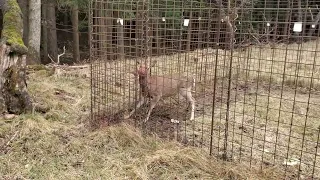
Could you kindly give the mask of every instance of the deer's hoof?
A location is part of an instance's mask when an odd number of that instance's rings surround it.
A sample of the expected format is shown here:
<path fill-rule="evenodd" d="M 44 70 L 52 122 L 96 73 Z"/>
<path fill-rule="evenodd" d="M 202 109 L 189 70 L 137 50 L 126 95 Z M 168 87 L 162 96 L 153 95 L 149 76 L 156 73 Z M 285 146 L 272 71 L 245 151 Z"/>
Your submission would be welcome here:
<path fill-rule="evenodd" d="M 123 119 L 124 118 L 125 119 L 129 119 L 130 117 L 130 115 L 124 115 Z"/>

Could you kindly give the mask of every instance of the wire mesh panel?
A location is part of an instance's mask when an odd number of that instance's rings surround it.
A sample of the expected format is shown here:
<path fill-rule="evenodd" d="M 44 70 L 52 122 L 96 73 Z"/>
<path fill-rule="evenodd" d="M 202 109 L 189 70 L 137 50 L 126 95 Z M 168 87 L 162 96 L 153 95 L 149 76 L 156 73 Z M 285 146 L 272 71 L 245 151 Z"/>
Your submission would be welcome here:
<path fill-rule="evenodd" d="M 91 28 L 92 116 L 91 121 L 94 126 L 121 121 L 126 121 L 147 130 L 161 138 L 172 138 L 189 145 L 201 147 L 211 155 L 219 156 L 226 160 L 236 161 L 254 167 L 278 166 L 283 172 L 283 177 L 304 179 L 313 178 L 320 178 L 319 142 L 320 120 L 319 48 L 319 29 L 320 11 L 318 7 L 320 1 L 282 0 L 267 1 L 263 0 L 252 1 L 188 0 L 93 0 L 91 4 L 90 17 Z M 195 98 L 194 117 L 192 119 L 192 98 Z M 141 105 L 141 98 L 149 102 Z M 184 92 L 189 86 L 192 90 Z"/>

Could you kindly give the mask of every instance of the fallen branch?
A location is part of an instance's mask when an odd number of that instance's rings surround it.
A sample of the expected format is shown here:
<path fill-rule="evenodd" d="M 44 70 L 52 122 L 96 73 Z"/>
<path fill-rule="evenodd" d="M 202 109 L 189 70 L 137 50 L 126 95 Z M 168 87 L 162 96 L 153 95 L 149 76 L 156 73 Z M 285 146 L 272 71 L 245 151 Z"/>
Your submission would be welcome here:
<path fill-rule="evenodd" d="M 90 65 L 75 66 L 65 65 L 50 64 L 49 64 L 45 66 L 50 67 L 52 67 L 50 68 L 54 67 L 66 70 L 82 69 L 84 69 L 90 68 Z"/>
<path fill-rule="evenodd" d="M 19 131 L 16 131 L 15 133 L 6 144 L 6 146 L 9 146 L 11 142 L 15 139 L 18 134 Z"/>

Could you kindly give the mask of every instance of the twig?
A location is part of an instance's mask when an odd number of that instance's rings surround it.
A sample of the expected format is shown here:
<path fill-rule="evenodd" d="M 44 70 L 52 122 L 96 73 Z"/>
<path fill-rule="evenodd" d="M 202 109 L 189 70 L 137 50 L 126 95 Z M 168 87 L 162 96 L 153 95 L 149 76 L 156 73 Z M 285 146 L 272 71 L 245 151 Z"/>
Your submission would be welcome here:
<path fill-rule="evenodd" d="M 54 61 L 52 57 L 48 54 L 49 59 L 50 59 L 53 64 L 58 65 L 60 64 L 60 57 L 64 55 L 66 51 L 66 47 L 64 45 L 63 49 L 63 53 L 59 54 L 57 60 L 57 62 Z"/>
<path fill-rule="evenodd" d="M 9 146 L 11 142 L 15 139 L 18 134 L 19 131 L 16 131 L 15 133 L 11 138 L 6 144 L 6 146 Z"/>
<path fill-rule="evenodd" d="M 66 66 L 67 69 L 77 69 L 88 68 L 91 66 L 87 65 L 82 65 L 84 66 Z"/>
<path fill-rule="evenodd" d="M 66 51 L 65 45 L 63 48 L 63 51 L 64 49 L 63 53 L 62 53 L 58 55 L 57 64 L 60 64 L 60 57 L 64 55 Z"/>
<path fill-rule="evenodd" d="M 51 62 L 55 64 L 55 63 L 51 56 L 48 54 L 48 56 L 51 61 Z"/>

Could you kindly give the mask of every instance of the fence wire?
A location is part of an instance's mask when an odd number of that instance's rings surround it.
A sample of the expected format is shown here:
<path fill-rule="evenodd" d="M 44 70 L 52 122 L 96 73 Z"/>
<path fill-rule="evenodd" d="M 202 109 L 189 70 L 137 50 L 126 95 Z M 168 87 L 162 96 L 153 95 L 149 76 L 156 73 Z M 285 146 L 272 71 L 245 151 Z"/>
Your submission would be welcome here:
<path fill-rule="evenodd" d="M 320 90 L 319 23 L 320 17 L 319 0 L 293 1 L 283 0 L 231 1 L 209 0 L 205 1 L 187 0 L 92 0 L 90 10 L 90 41 L 92 100 L 92 113 L 91 122 L 92 126 L 109 125 L 123 121 L 139 126 L 160 138 L 175 139 L 188 145 L 200 147 L 212 155 L 251 166 L 265 167 L 276 166 L 283 170 L 283 177 L 301 179 L 320 178 L 319 142 L 320 120 Z M 132 74 L 145 62 L 157 62 L 148 73 L 158 76 L 167 75 L 172 78 L 195 77 L 195 86 L 192 90 L 192 94 L 196 101 L 195 118 L 190 120 L 191 111 L 187 101 L 174 96 L 160 99 L 147 122 L 143 123 L 149 109 L 148 103 L 140 108 L 136 106 L 144 91 L 148 92 L 153 88 L 141 86 L 142 81 Z M 128 119 L 124 120 L 124 116 L 133 109 L 137 111 Z M 152 78 L 148 75 L 146 83 Z"/>

